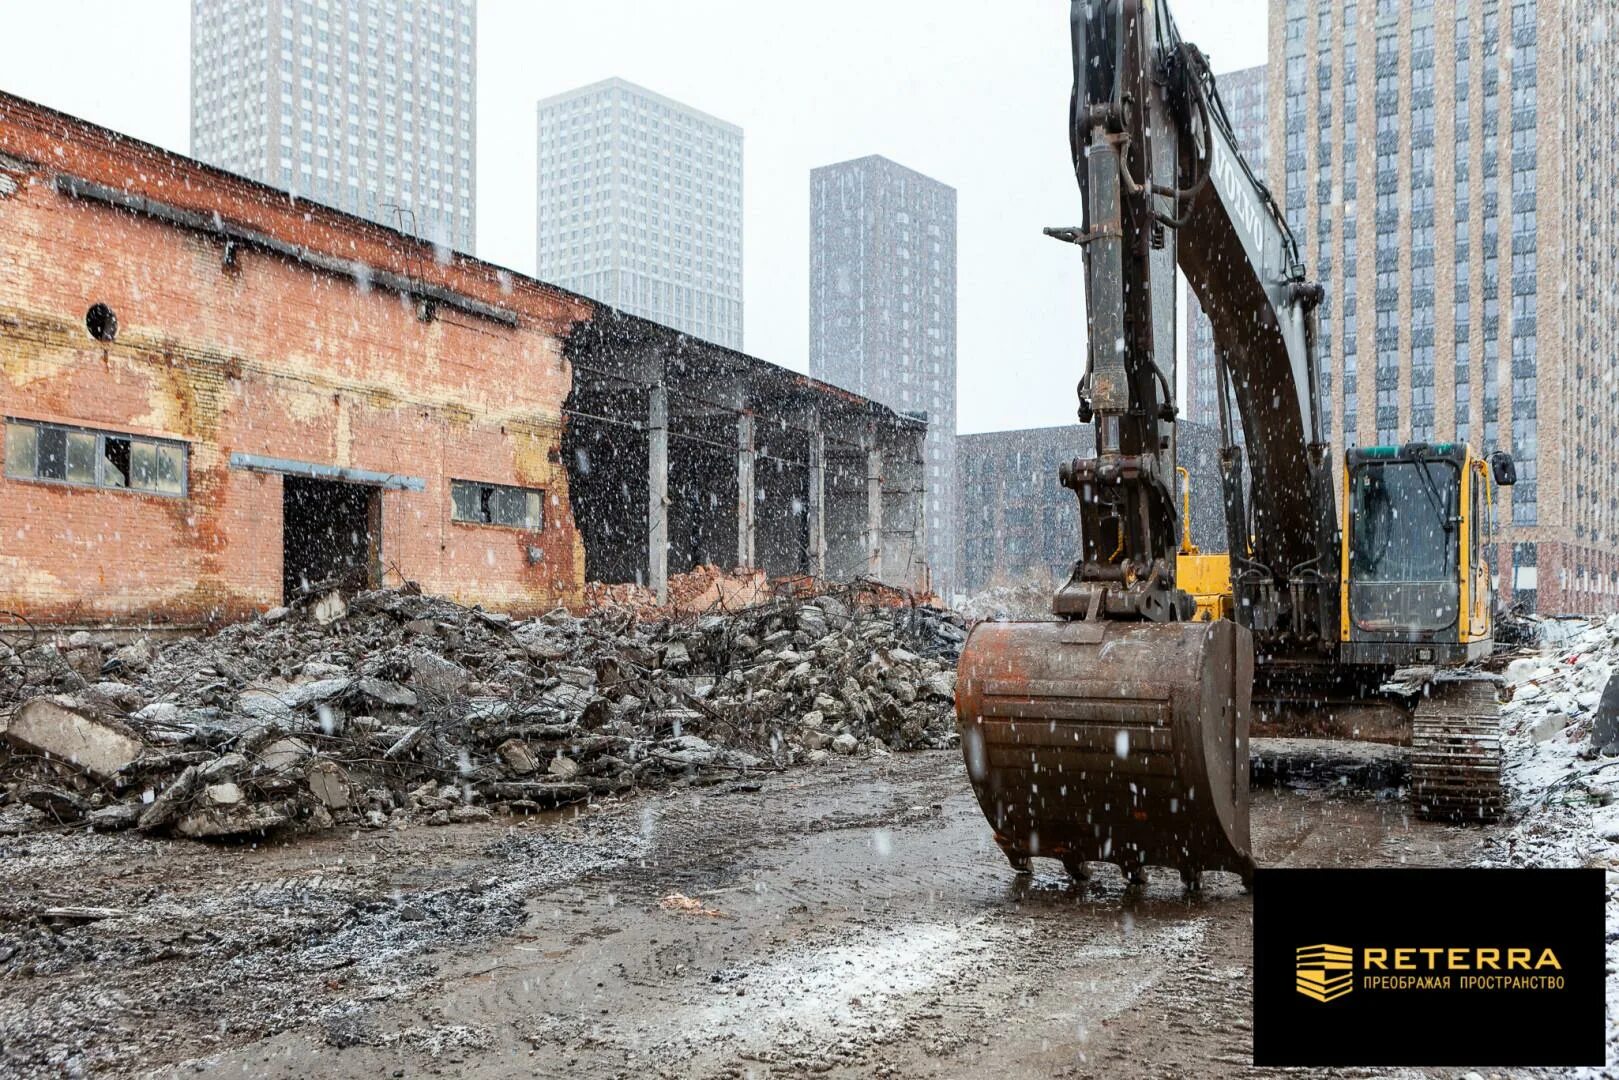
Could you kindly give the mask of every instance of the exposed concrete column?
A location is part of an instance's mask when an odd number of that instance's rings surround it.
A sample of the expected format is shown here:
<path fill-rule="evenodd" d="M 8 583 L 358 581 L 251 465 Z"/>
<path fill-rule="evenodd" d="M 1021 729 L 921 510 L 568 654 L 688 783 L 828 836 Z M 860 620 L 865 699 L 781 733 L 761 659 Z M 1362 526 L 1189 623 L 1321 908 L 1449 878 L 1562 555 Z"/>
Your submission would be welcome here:
<path fill-rule="evenodd" d="M 883 541 L 882 452 L 874 437 L 868 437 L 866 460 L 867 528 L 867 577 L 880 580 L 883 570 Z"/>
<path fill-rule="evenodd" d="M 911 587 L 931 591 L 933 587 L 932 568 L 928 555 L 927 516 L 926 508 L 927 462 L 924 442 L 925 434 L 915 441 L 915 471 L 912 511 L 914 515 L 913 550 L 914 556 L 922 568 L 919 581 L 913 581 Z"/>
<path fill-rule="evenodd" d="M 667 601 L 668 573 L 668 479 L 669 457 L 668 434 L 668 389 L 660 383 L 649 388 L 648 420 L 648 586 L 661 604 Z"/>
<path fill-rule="evenodd" d="M 737 515 L 738 527 L 737 550 L 737 565 L 741 567 L 754 567 L 756 546 L 755 518 L 756 504 L 755 475 L 755 443 L 754 416 L 747 411 L 738 415 L 737 432 Z"/>
<path fill-rule="evenodd" d="M 810 573 L 816 578 L 824 578 L 826 574 L 825 502 L 825 439 L 818 412 L 812 412 L 809 440 L 808 497 Z"/>

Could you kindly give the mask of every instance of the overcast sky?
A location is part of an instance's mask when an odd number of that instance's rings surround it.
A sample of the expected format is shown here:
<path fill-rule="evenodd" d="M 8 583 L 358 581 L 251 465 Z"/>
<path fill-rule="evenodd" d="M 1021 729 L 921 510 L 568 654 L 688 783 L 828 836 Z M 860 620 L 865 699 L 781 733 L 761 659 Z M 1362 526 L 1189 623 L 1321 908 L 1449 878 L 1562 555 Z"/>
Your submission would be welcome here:
<path fill-rule="evenodd" d="M 878 152 L 958 189 L 959 429 L 968 432 L 1071 422 L 1084 345 L 1079 249 L 1042 237 L 1042 225 L 1078 223 L 1077 193 L 1069 166 L 1065 127 L 1069 87 L 1068 4 L 1055 0 L 832 0 L 790 5 L 748 0 L 480 0 L 478 46 L 478 252 L 485 259 L 531 274 L 535 271 L 535 101 L 562 90 L 617 74 L 743 127 L 746 351 L 791 368 L 808 369 L 808 172 L 814 166 Z M 188 153 L 189 3 L 183 0 L 0 0 L 0 88 L 166 147 Z M 1174 8 L 1183 36 L 1203 47 L 1217 72 L 1265 62 L 1266 0 L 1183 0 Z"/>

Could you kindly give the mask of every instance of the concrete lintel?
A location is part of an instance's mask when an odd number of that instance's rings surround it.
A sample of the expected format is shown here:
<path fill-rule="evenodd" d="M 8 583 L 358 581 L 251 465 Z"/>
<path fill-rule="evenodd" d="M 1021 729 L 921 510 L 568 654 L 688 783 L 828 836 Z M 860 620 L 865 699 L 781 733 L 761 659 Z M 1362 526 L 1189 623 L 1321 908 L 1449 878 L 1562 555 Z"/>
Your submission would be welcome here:
<path fill-rule="evenodd" d="M 394 490 L 425 491 L 424 478 L 331 465 L 242 453 L 232 453 L 229 462 L 231 468 L 252 471 L 338 481 L 380 487 Z"/>

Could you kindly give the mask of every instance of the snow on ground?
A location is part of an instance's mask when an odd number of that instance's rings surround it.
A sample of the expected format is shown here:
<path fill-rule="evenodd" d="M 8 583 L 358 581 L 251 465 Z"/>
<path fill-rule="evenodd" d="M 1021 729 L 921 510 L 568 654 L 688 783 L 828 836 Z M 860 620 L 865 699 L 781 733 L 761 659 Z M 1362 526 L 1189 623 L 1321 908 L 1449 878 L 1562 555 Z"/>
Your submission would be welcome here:
<path fill-rule="evenodd" d="M 1605 620 L 1548 620 L 1542 623 L 1545 644 L 1538 655 L 1512 661 L 1505 674 L 1512 698 L 1503 708 L 1504 781 L 1509 797 L 1509 823 L 1486 844 L 1485 865 L 1533 867 L 1599 867 L 1608 871 L 1607 929 L 1608 1013 L 1608 1061 L 1619 1062 L 1619 914 L 1619 756 L 1602 756 L 1589 748 L 1595 712 L 1609 678 L 1619 666 L 1619 615 Z M 1581 1075 L 1618 1075 L 1604 1069 Z"/>

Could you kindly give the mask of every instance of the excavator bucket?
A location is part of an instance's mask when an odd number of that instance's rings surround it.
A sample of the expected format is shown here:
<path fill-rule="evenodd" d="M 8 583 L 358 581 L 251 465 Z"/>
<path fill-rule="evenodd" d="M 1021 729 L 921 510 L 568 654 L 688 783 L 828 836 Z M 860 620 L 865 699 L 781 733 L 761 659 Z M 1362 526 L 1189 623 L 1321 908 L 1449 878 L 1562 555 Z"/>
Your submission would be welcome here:
<path fill-rule="evenodd" d="M 967 769 L 980 804 L 1013 868 L 1026 872 L 1031 855 L 1059 859 L 1077 877 L 1084 877 L 1086 862 L 1115 862 L 1133 882 L 1151 865 L 1176 867 L 1191 886 L 1203 870 L 1234 871 L 1250 882 L 1248 722 L 1254 663 L 1250 632 L 1231 621 L 1154 623 L 1099 620 L 1035 623 L 983 622 L 972 630 L 958 667 L 957 711 Z"/>

